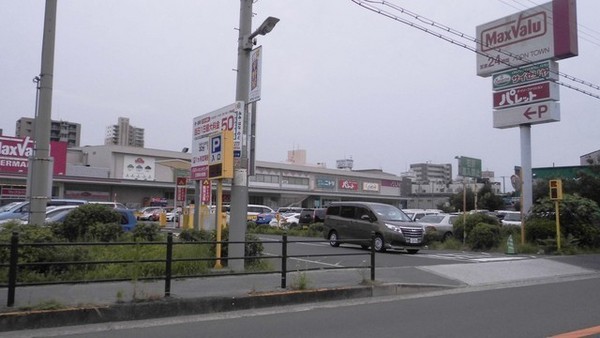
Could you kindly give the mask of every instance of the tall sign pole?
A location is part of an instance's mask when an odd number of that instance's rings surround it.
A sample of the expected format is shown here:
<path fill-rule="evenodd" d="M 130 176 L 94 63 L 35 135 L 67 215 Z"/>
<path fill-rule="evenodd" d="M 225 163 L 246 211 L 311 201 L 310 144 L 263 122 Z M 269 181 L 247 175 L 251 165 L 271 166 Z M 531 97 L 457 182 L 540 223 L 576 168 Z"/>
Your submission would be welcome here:
<path fill-rule="evenodd" d="M 41 62 L 41 69 L 39 85 L 39 102 L 36 113 L 35 122 L 35 145 L 28 178 L 28 196 L 30 199 L 30 224 L 43 224 L 45 220 L 45 216 L 47 201 L 51 196 L 52 172 L 52 159 L 50 156 L 50 138 L 51 116 L 54 58 L 55 36 L 57 0 L 46 0 Z"/>
<path fill-rule="evenodd" d="M 576 8 L 576 0 L 552 0 L 552 1 L 479 26 L 477 28 L 477 75 L 484 77 L 493 76 L 493 127 L 501 129 L 519 126 L 520 132 L 521 162 L 522 214 L 528 214 L 533 203 L 532 186 L 532 171 L 531 126 L 535 124 L 547 123 L 560 121 L 559 91 L 556 82 L 558 78 L 558 66 L 554 61 L 578 55 Z"/>

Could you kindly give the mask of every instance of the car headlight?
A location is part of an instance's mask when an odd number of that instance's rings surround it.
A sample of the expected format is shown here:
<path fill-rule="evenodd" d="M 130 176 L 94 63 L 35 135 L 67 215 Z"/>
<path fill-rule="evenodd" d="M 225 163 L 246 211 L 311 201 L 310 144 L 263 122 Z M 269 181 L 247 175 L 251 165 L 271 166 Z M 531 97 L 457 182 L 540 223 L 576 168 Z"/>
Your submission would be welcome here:
<path fill-rule="evenodd" d="M 385 226 L 392 231 L 402 233 L 401 228 L 397 226 L 392 224 L 387 224 L 386 222 Z"/>

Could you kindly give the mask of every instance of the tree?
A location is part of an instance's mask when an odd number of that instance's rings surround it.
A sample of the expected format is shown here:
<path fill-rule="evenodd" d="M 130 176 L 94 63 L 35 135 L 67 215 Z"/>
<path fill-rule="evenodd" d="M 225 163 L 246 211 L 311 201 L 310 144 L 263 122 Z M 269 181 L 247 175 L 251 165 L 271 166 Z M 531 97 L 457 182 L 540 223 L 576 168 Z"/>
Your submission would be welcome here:
<path fill-rule="evenodd" d="M 461 189 L 460 191 L 450 197 L 450 201 L 449 201 L 454 210 L 463 210 L 463 190 Z M 466 193 L 466 211 L 469 211 L 474 209 L 474 194 L 471 188 L 467 186 Z"/>
<path fill-rule="evenodd" d="M 478 205 L 478 209 L 491 211 L 503 209 L 504 207 L 504 201 L 501 196 L 499 196 L 493 193 L 491 184 L 487 181 L 477 195 L 479 195 L 477 205 Z"/>
<path fill-rule="evenodd" d="M 563 200 L 559 201 L 559 217 L 561 229 L 561 233 L 566 236 L 571 235 L 575 237 L 582 246 L 595 247 L 600 247 L 600 208 L 596 202 L 586 198 L 581 197 L 577 195 L 565 194 Z M 530 220 L 541 218 L 555 220 L 555 202 L 547 197 L 543 197 L 532 208 L 531 213 L 526 223 Z"/>

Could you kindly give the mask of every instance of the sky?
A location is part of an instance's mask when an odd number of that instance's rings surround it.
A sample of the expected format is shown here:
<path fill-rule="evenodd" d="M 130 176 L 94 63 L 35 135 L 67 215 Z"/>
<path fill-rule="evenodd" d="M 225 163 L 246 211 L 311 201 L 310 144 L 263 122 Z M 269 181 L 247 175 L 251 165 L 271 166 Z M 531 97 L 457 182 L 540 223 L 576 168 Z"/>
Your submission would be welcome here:
<path fill-rule="evenodd" d="M 335 169 L 336 160 L 353 158 L 355 169 L 378 169 L 399 175 L 413 163 L 452 163 L 457 174 L 457 155 L 482 159 L 482 169 L 494 171 L 498 182 L 514 173 L 514 166 L 521 165 L 520 128 L 494 129 L 492 123 L 492 79 L 476 76 L 475 53 L 359 6 L 350 0 L 256 0 L 253 5 L 253 30 L 270 15 L 281 20 L 269 35 L 258 37 L 258 45 L 263 46 L 261 101 L 257 105 L 257 161 L 284 162 L 289 150 L 306 149 L 308 163 L 323 163 Z M 128 117 L 132 126 L 145 129 L 145 148 L 179 151 L 192 145 L 192 119 L 235 102 L 235 90 L 240 0 L 58 0 L 52 119 L 81 123 L 81 145 L 103 145 L 106 127 L 117 123 L 118 117 Z M 0 1 L 0 128 L 6 136 L 14 136 L 16 120 L 35 116 L 35 85 L 31 80 L 40 73 L 44 9 L 44 0 Z M 561 122 L 534 125 L 531 129 L 532 167 L 578 166 L 580 156 L 600 149 L 600 99 L 562 86 L 560 90 Z M 477 26 L 546 2 L 537 0 L 392 0 L 388 2 L 473 37 Z M 577 0 L 579 56 L 559 61 L 560 72 L 596 85 L 600 85 L 600 20 L 600 0 Z M 600 91 L 591 87 L 578 86 L 598 96 Z M 399 12 L 392 13 L 404 19 L 412 20 Z"/>

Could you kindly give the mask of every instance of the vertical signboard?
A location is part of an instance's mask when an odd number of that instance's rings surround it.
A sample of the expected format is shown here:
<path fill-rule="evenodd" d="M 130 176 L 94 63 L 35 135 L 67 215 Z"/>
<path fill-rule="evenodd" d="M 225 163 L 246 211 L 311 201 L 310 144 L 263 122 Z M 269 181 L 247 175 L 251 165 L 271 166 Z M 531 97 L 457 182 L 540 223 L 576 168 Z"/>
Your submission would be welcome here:
<path fill-rule="evenodd" d="M 249 94 L 249 98 L 248 103 L 259 101 L 261 98 L 261 83 L 262 61 L 262 45 L 250 51 L 250 59 Z"/>
<path fill-rule="evenodd" d="M 231 131 L 233 134 L 233 151 L 234 163 L 240 161 L 243 144 L 243 126 L 244 104 L 241 100 L 233 104 L 229 105 L 207 114 L 196 117 L 193 122 L 192 157 L 191 164 L 191 178 L 194 180 L 200 180 L 209 178 L 209 161 L 210 151 L 209 136 L 215 132 L 226 131 Z"/>

